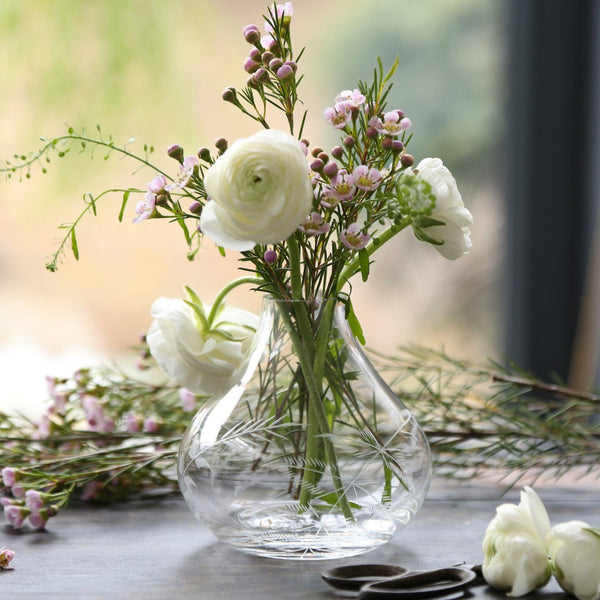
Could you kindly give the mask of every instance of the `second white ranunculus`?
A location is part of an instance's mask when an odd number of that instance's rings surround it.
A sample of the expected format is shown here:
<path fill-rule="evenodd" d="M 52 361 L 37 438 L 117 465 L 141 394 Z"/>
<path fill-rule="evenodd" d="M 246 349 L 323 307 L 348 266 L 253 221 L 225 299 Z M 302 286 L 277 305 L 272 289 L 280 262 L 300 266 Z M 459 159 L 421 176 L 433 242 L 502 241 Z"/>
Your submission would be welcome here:
<path fill-rule="evenodd" d="M 220 393 L 228 389 L 233 383 L 234 376 L 245 363 L 259 320 L 258 316 L 244 310 L 226 307 L 221 311 L 208 330 L 198 318 L 189 304 L 180 299 L 160 298 L 154 302 L 151 311 L 154 320 L 147 335 L 147 340 L 151 353 L 164 373 L 172 380 L 196 394 L 209 395 Z M 210 313 L 210 307 L 206 307 L 206 313 Z"/>
<path fill-rule="evenodd" d="M 560 585 L 565 591 L 574 595 L 580 600 L 600 600 L 600 530 L 591 528 L 587 523 L 580 521 L 570 521 L 552 527 L 549 545 L 550 558 L 553 572 Z"/>
<path fill-rule="evenodd" d="M 532 488 L 526 487 L 521 496 L 519 505 L 505 504 L 498 507 L 494 518 L 487 527 L 483 543 L 484 558 L 482 568 L 483 575 L 489 585 L 498 589 L 509 590 L 510 596 L 522 596 L 546 584 L 551 576 L 551 570 L 547 550 L 547 541 L 550 531 L 550 524 L 547 512 L 542 502 Z"/>
<path fill-rule="evenodd" d="M 313 190 L 309 177 L 307 160 L 297 139 L 283 131 L 268 129 L 247 138 L 237 140 L 207 171 L 204 178 L 204 184 L 209 200 L 203 209 L 200 219 L 200 227 L 203 233 L 220 246 L 233 250 L 243 251 L 252 249 L 255 244 L 268 244 L 280 242 L 290 236 L 303 221 L 312 208 Z"/>
<path fill-rule="evenodd" d="M 437 201 L 430 217 L 445 224 L 427 227 L 427 235 L 433 239 L 443 243 L 435 246 L 436 250 L 447 259 L 455 260 L 468 252 L 472 245 L 470 237 L 470 226 L 473 221 L 472 215 L 464 205 L 454 177 L 439 158 L 424 158 L 416 168 L 417 175 L 430 185 Z"/>

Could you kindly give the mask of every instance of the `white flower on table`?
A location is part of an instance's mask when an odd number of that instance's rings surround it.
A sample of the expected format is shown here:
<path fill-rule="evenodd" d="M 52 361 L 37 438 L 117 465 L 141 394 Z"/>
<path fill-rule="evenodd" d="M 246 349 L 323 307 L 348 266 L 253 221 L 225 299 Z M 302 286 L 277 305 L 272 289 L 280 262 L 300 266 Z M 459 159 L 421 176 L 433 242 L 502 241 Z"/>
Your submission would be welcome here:
<path fill-rule="evenodd" d="M 551 531 L 549 546 L 550 559 L 553 572 L 560 585 L 565 591 L 574 595 L 580 600 L 600 600 L 600 530 L 592 528 L 586 523 L 581 521 L 570 521 L 554 526 Z"/>
<path fill-rule="evenodd" d="M 547 549 L 547 540 L 550 533 L 550 523 L 547 512 L 542 502 L 533 489 L 526 487 L 521 494 L 519 505 L 503 504 L 496 509 L 496 515 L 487 527 L 483 543 L 484 558 L 482 568 L 484 578 L 490 586 L 498 589 L 509 590 L 509 596 L 522 596 L 546 584 L 551 576 L 551 569 Z"/>
<path fill-rule="evenodd" d="M 311 211 L 313 199 L 313 189 L 310 181 L 306 157 L 297 139 L 283 131 L 268 129 L 247 138 L 237 140 L 216 161 L 205 174 L 204 183 L 209 200 L 203 209 L 200 219 L 200 230 L 220 246 L 231 250 L 244 251 L 251 250 L 255 244 L 270 244 L 282 241 L 291 235 Z"/>

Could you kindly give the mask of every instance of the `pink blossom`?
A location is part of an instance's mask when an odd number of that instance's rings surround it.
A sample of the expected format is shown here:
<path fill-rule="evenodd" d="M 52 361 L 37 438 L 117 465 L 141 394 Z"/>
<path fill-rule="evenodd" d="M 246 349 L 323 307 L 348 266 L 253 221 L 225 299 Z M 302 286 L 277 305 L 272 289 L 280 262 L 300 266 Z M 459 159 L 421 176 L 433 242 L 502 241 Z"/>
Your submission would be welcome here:
<path fill-rule="evenodd" d="M 4 507 L 4 515 L 7 521 L 12 527 L 17 529 L 22 526 L 25 519 L 30 512 L 28 509 L 15 505 L 8 505 Z"/>
<path fill-rule="evenodd" d="M 26 507 L 32 511 L 38 511 L 45 506 L 45 500 L 43 494 L 37 490 L 29 489 L 25 493 L 25 503 Z"/>
<path fill-rule="evenodd" d="M 330 230 L 330 224 L 324 221 L 323 216 L 316 212 L 312 212 L 298 228 L 299 230 L 308 235 L 316 235 L 326 233 Z"/>
<path fill-rule="evenodd" d="M 11 492 L 14 497 L 17 498 L 21 499 L 21 498 L 25 497 L 25 489 L 22 485 L 16 484 L 11 487 Z"/>
<path fill-rule="evenodd" d="M 180 170 L 177 179 L 172 183 L 164 186 L 164 190 L 168 192 L 183 188 L 187 186 L 195 170 L 200 164 L 199 158 L 195 155 L 189 155 L 184 158 L 183 162 L 179 166 Z"/>
<path fill-rule="evenodd" d="M 332 194 L 340 200 L 347 200 L 352 198 L 356 192 L 355 177 L 349 174 L 345 171 L 339 171 L 338 174 L 330 179 L 330 187 Z"/>
<path fill-rule="evenodd" d="M 156 197 L 154 193 L 148 190 L 145 195 L 144 200 L 137 203 L 135 210 L 136 215 L 132 222 L 137 223 L 141 222 L 147 219 L 151 216 L 154 211 L 156 202 Z"/>
<path fill-rule="evenodd" d="M 362 232 L 361 228 L 357 223 L 353 223 L 346 229 L 341 232 L 340 236 L 340 240 L 344 246 L 351 250 L 360 250 L 364 248 L 370 240 L 370 236 Z"/>
<path fill-rule="evenodd" d="M 14 551 L 3 547 L 0 551 L 0 569 L 5 569 L 9 567 L 9 564 L 13 559 L 15 555 Z"/>
<path fill-rule="evenodd" d="M 39 530 L 44 529 L 47 523 L 48 519 L 48 514 L 43 510 L 39 511 L 33 512 L 29 515 L 29 521 L 33 527 Z"/>
<path fill-rule="evenodd" d="M 352 116 L 351 106 L 346 103 L 338 103 L 333 107 L 329 107 L 325 109 L 324 116 L 329 125 L 337 129 L 344 129 L 350 121 Z"/>
<path fill-rule="evenodd" d="M 127 431 L 131 433 L 135 433 L 140 431 L 141 427 L 140 421 L 136 415 L 132 413 L 127 413 L 125 417 L 125 422 Z"/>
<path fill-rule="evenodd" d="M 147 433 L 157 433 L 159 429 L 159 424 L 155 417 L 149 417 L 147 418 L 146 418 L 143 424 L 143 431 Z"/>
<path fill-rule="evenodd" d="M 182 387 L 178 392 L 182 407 L 184 411 L 189 412 L 193 411 L 196 407 L 197 397 L 194 393 L 187 389 Z"/>
<path fill-rule="evenodd" d="M 10 487 L 16 484 L 17 478 L 17 472 L 14 468 L 8 467 L 4 467 L 0 472 L 2 476 L 3 483 L 6 487 Z"/>
<path fill-rule="evenodd" d="M 412 123 L 409 118 L 401 116 L 403 113 L 397 110 L 388 112 L 383 115 L 383 120 L 377 116 L 373 116 L 368 123 L 371 127 L 374 127 L 377 132 L 383 134 L 390 136 L 395 136 L 407 129 L 411 127 Z"/>
<path fill-rule="evenodd" d="M 160 173 L 153 178 L 151 182 L 149 182 L 147 186 L 149 191 L 153 192 L 154 194 L 158 194 L 163 191 L 167 184 L 167 180 L 165 176 Z"/>
<path fill-rule="evenodd" d="M 278 21 L 280 21 L 287 16 L 288 19 L 292 17 L 293 13 L 293 6 L 291 2 L 287 2 L 284 4 L 278 4 L 275 6 L 276 12 L 274 16 L 273 11 L 272 5 L 269 9 L 270 15 Z M 265 30 L 270 33 L 274 32 L 273 28 L 269 22 L 265 22 Z"/>
<path fill-rule="evenodd" d="M 363 190 L 370 191 L 375 189 L 378 187 L 381 180 L 381 172 L 374 168 L 369 169 L 366 165 L 358 165 L 353 172 L 354 182 L 357 187 Z"/>
<path fill-rule="evenodd" d="M 357 89 L 352 90 L 344 90 L 340 92 L 336 98 L 336 103 L 346 103 L 353 107 L 357 108 L 366 102 L 366 97 Z"/>

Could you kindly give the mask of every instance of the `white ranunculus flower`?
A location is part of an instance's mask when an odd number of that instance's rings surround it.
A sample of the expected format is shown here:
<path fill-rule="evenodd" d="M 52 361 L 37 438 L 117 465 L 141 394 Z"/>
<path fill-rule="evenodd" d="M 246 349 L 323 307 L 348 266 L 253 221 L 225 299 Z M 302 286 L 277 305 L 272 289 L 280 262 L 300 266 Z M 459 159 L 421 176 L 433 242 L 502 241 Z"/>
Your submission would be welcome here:
<path fill-rule="evenodd" d="M 204 185 L 210 200 L 204 207 L 200 219 L 200 229 L 218 245 L 233 250 L 243 251 L 252 249 L 255 244 L 269 244 L 279 242 L 289 237 L 312 210 L 313 190 L 309 177 L 307 160 L 297 139 L 283 131 L 266 129 L 248 138 L 238 139 L 207 171 L 204 178 Z"/>
<path fill-rule="evenodd" d="M 444 243 L 434 246 L 439 253 L 447 259 L 454 260 L 468 252 L 472 245 L 469 228 L 473 221 L 472 215 L 464 205 L 454 177 L 439 158 L 425 158 L 416 167 L 417 175 L 429 183 L 436 198 L 435 208 L 430 216 L 434 219 L 444 223 L 444 225 L 436 225 L 427 228 L 427 236 Z"/>
<path fill-rule="evenodd" d="M 588 524 L 581 521 L 570 521 L 552 527 L 549 545 L 550 558 L 553 572 L 562 588 L 567 592 L 573 594 L 580 600 L 600 600 L 600 530 L 591 528 Z"/>
<path fill-rule="evenodd" d="M 147 340 L 151 353 L 164 373 L 178 384 L 197 394 L 210 395 L 224 391 L 234 383 L 233 379 L 248 358 L 248 352 L 258 325 L 259 317 L 244 310 L 226 307 L 221 311 L 208 332 L 189 305 L 181 299 L 158 298 L 150 309 L 154 320 L 147 335 Z M 206 314 L 210 312 L 210 307 L 206 307 Z"/>
<path fill-rule="evenodd" d="M 484 558 L 482 568 L 484 578 L 490 586 L 498 589 L 509 590 L 510 596 L 521 596 L 546 584 L 551 576 L 551 572 L 546 543 L 550 532 L 550 523 L 545 507 L 535 492 L 527 486 L 521 494 L 519 505 L 503 504 L 496 509 L 496 515 L 487 528 L 483 543 Z"/>

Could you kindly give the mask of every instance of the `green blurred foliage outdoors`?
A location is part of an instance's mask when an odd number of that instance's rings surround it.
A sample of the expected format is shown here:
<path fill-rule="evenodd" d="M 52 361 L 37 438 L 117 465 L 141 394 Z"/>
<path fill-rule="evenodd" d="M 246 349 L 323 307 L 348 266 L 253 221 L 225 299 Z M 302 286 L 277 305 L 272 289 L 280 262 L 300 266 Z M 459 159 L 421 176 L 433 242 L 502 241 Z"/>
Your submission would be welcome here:
<path fill-rule="evenodd" d="M 308 47 L 300 68 L 307 74 L 300 90 L 310 113 L 305 135 L 313 144 L 325 147 L 336 142 L 335 131 L 329 130 L 321 115 L 341 89 L 354 88 L 357 78 L 370 78 L 377 55 L 389 66 L 398 54 L 400 61 L 389 108 L 402 108 L 413 121 L 415 134 L 411 148 L 417 158 L 440 155 L 456 175 L 465 201 L 475 216 L 472 254 L 451 265 L 414 240 L 400 241 L 373 267 L 377 273 L 367 290 L 357 290 L 358 310 L 370 342 L 391 344 L 429 342 L 478 356 L 498 350 L 500 306 L 497 296 L 502 230 L 502 205 L 498 187 L 504 118 L 504 13 L 502 0 L 370 0 L 366 2 L 295 0 L 293 26 L 296 47 Z M 241 35 L 242 26 L 252 22 L 261 25 L 266 3 L 255 0 L 1 0 L 0 5 L 0 157 L 36 150 L 39 136 L 53 137 L 65 132 L 65 123 L 93 134 L 97 123 L 120 144 L 134 136 L 137 151 L 146 143 L 157 148 L 153 159 L 164 168 L 175 169 L 163 149 L 177 141 L 190 153 L 222 136 L 232 139 L 253 133 L 257 127 L 219 99 L 226 85 L 242 86 L 246 78 L 241 65 L 250 48 Z M 89 219 L 81 229 L 80 263 L 68 255 L 57 275 L 44 272 L 45 257 L 54 250 L 58 224 L 76 218 L 82 194 L 114 186 L 144 186 L 152 172 L 133 173 L 131 163 L 84 154 L 53 162 L 46 176 L 35 170 L 29 182 L 0 181 L 0 220 L 3 232 L 0 248 L 0 346 L 23 332 L 56 353 L 69 344 L 84 344 L 106 354 L 123 352 L 149 324 L 149 306 L 158 295 L 178 295 L 186 282 L 209 301 L 219 287 L 236 275 L 234 255 L 223 261 L 210 245 L 194 264 L 187 264 L 180 232 L 155 222 L 132 226 L 133 203 L 123 224 L 116 223 L 120 198 L 104 203 L 97 219 Z M 384 308 L 373 303 L 384 296 Z"/>

